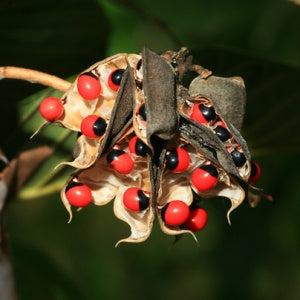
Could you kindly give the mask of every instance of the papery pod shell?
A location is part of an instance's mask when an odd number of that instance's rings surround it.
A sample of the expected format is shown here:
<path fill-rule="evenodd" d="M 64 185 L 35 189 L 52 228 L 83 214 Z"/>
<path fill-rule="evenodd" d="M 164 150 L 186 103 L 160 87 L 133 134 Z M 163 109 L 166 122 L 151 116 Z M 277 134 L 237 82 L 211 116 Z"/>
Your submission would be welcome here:
<path fill-rule="evenodd" d="M 208 99 L 212 104 L 218 116 L 219 115 L 226 125 L 233 138 L 241 148 L 247 160 L 246 164 L 243 167 L 243 175 L 239 172 L 240 177 L 247 181 L 250 175 L 251 165 L 250 167 L 251 156 L 246 142 L 239 131 L 242 125 L 245 108 L 246 98 L 246 94 L 243 81 L 240 77 L 226 78 L 213 76 L 209 76 L 208 78 L 204 79 L 198 76 L 191 83 L 189 87 L 189 92 L 191 97 L 200 95 Z M 202 126 L 204 125 L 198 124 Z"/>
<path fill-rule="evenodd" d="M 189 87 L 189 92 L 192 97 L 200 94 L 202 95 L 211 101 L 213 105 L 225 120 L 229 122 L 239 131 L 241 130 L 245 112 L 246 102 L 246 95 L 245 86 L 242 77 L 233 77 L 229 78 L 213 76 L 209 76 L 208 78 L 204 79 L 198 75 L 191 83 Z"/>
<path fill-rule="evenodd" d="M 85 112 L 86 116 L 92 114 L 98 114 L 102 111 L 101 117 L 105 113 L 108 124 L 105 134 L 99 138 L 93 139 L 84 136 L 80 136 L 78 139 L 75 154 L 75 159 L 73 162 L 61 163 L 63 164 L 67 164 L 79 169 L 86 168 L 92 165 L 105 148 L 107 148 L 112 139 L 118 138 L 126 128 L 126 124 L 129 122 L 132 115 L 132 109 L 135 85 L 132 69 L 127 60 L 127 56 L 121 56 L 119 55 L 94 65 L 85 71 L 93 71 L 96 67 L 100 68 L 100 66 L 103 68 L 102 64 L 112 64 L 115 68 L 116 66 L 113 59 L 124 59 L 122 67 L 126 66 L 125 72 L 123 74 L 119 90 L 117 92 L 110 91 L 111 96 L 108 100 L 103 98 L 104 96 L 101 94 L 98 100 L 86 101 L 82 99 L 78 99 L 76 100 L 83 104 L 80 106 L 87 107 L 92 106 L 90 111 Z M 68 102 L 68 97 L 73 101 L 74 93 L 76 98 L 79 96 L 77 92 L 72 92 L 68 91 L 62 99 L 66 99 L 65 107 Z M 65 122 L 66 114 L 64 114 L 58 122 L 67 127 L 68 123 Z M 71 90 L 76 89 L 76 80 L 70 89 Z M 140 56 L 133 56 L 133 61 L 137 61 Z M 74 129 L 75 130 L 79 130 L 80 124 Z M 83 115 L 80 120 L 80 123 L 84 117 Z M 106 74 L 110 73 L 106 69 Z"/>
<path fill-rule="evenodd" d="M 143 93 L 147 117 L 146 129 L 146 139 L 139 131 L 136 120 L 137 114 L 136 112 L 134 118 L 134 124 L 137 135 L 149 146 L 152 151 L 151 155 L 149 155 L 149 168 L 152 194 L 155 199 L 157 192 L 157 186 L 161 175 L 162 165 L 165 155 L 165 151 L 166 141 L 174 137 L 178 127 L 178 120 L 176 92 L 176 79 L 174 70 L 167 61 L 155 53 L 146 48 L 143 48 L 142 56 L 143 76 Z M 136 106 L 135 111 L 138 109 Z"/>
<path fill-rule="evenodd" d="M 176 91 L 176 79 L 174 71 L 170 64 L 164 59 L 155 53 L 144 47 L 142 55 L 143 71 L 143 86 L 147 116 L 147 138 L 150 145 L 152 136 L 160 137 L 160 139 L 167 140 L 171 139 L 176 133 L 178 125 L 178 121 Z"/>
<path fill-rule="evenodd" d="M 221 140 L 208 128 L 190 119 L 183 115 L 182 116 L 180 125 L 179 130 L 182 136 L 190 143 L 201 153 L 205 156 L 211 161 L 217 165 L 223 168 L 229 173 L 234 175 L 240 177 L 236 167 L 233 162 L 231 156 L 225 148 Z"/>
<path fill-rule="evenodd" d="M 153 200 L 150 195 L 150 203 L 148 208 L 140 212 L 134 212 L 126 209 L 122 201 L 123 193 L 127 188 L 135 186 L 150 192 L 151 191 L 148 167 L 147 158 L 135 158 L 135 166 L 131 173 L 126 175 L 120 174 L 113 170 L 106 161 L 106 155 L 102 155 L 93 166 L 84 170 L 80 170 L 75 173 L 69 181 L 76 180 L 88 186 L 91 190 L 93 198 L 93 203 L 96 205 L 104 205 L 114 199 L 114 212 L 117 217 L 127 223 L 131 229 L 131 235 L 127 238 L 120 240 L 117 245 L 122 242 L 141 242 L 148 238 L 152 229 L 154 217 L 154 212 L 151 204 Z M 127 151 L 128 137 L 132 131 L 132 127 L 118 142 L 118 147 Z M 61 193 L 62 200 L 70 216 L 70 221 L 72 217 L 72 213 L 71 206 L 66 197 L 65 190 L 68 183 Z"/>

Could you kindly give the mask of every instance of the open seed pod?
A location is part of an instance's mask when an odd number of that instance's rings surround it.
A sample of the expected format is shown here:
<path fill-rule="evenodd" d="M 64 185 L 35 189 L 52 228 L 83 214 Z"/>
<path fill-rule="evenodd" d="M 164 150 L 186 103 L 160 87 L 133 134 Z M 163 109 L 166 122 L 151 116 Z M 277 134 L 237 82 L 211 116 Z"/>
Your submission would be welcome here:
<path fill-rule="evenodd" d="M 210 76 L 204 79 L 199 76 L 191 82 L 189 89 L 190 98 L 185 100 L 180 107 L 180 111 L 185 118 L 190 118 L 191 126 L 196 126 L 201 130 L 208 129 L 207 134 L 211 137 L 205 140 L 214 140 L 213 135 L 221 141 L 217 147 L 213 147 L 216 151 L 216 155 L 221 165 L 226 171 L 238 176 L 241 179 L 247 182 L 250 176 L 251 170 L 251 157 L 246 143 L 237 128 L 241 129 L 243 118 L 246 98 L 244 85 L 242 79 L 238 78 L 223 78 L 214 76 Z M 224 152 L 230 153 L 229 157 Z"/>
<path fill-rule="evenodd" d="M 86 168 L 92 165 L 103 150 L 110 139 L 119 135 L 131 117 L 135 86 L 132 71 L 136 66 L 140 58 L 139 55 L 118 54 L 95 64 L 79 75 L 66 93 L 62 96 L 61 101 L 63 105 L 63 113 L 53 121 L 65 127 L 82 134 L 78 139 L 75 154 L 75 159 L 73 162 L 65 163 L 77 168 Z"/>
<path fill-rule="evenodd" d="M 251 206 L 255 206 L 260 195 L 254 195 L 248 188 L 258 179 L 260 171 L 251 159 L 247 144 L 240 133 L 245 109 L 246 95 L 242 79 L 237 77 L 227 78 L 212 76 L 211 72 L 197 65 L 193 65 L 187 49 L 183 48 L 178 52 L 168 51 L 160 56 L 144 47 L 141 55 L 129 54 L 119 54 L 95 64 L 79 75 L 61 99 L 49 99 L 41 104 L 40 112 L 50 122 L 56 123 L 79 133 L 74 151 L 74 161 L 67 163 L 77 169 L 66 184 L 61 193 L 63 203 L 72 219 L 72 206 L 82 208 L 90 204 L 104 205 L 114 199 L 114 212 L 117 217 L 130 225 L 131 235 L 119 242 L 140 242 L 146 240 L 151 231 L 156 214 L 162 230 L 167 234 L 177 236 L 187 232 L 192 233 L 201 230 L 206 223 L 207 217 L 201 206 L 208 199 L 219 196 L 228 198 L 232 204 L 226 216 L 230 222 L 229 214 L 244 201 L 247 194 Z M 194 70 L 200 75 L 193 80 L 188 88 L 184 87 L 180 81 L 188 70 Z"/>

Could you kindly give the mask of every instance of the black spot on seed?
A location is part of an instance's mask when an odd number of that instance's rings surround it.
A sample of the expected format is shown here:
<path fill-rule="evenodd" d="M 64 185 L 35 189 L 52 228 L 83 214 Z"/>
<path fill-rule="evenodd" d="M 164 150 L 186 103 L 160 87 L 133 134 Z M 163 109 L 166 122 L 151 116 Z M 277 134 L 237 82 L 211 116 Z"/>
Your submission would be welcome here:
<path fill-rule="evenodd" d="M 102 136 L 105 132 L 107 125 L 104 119 L 100 117 L 95 121 L 95 123 L 93 125 L 93 129 L 94 133 L 98 136 Z"/>
<path fill-rule="evenodd" d="M 171 170 L 175 169 L 178 165 L 178 154 L 176 149 L 174 149 L 170 151 L 169 152 L 166 156 L 166 167 Z"/>
<path fill-rule="evenodd" d="M 115 71 L 114 71 L 111 76 L 111 79 L 114 84 L 118 86 L 120 85 L 123 74 L 125 70 L 123 69 L 119 69 Z"/>
<path fill-rule="evenodd" d="M 78 186 L 82 186 L 83 184 L 79 182 L 75 181 L 70 181 L 67 186 L 66 185 L 65 192 L 66 192 L 72 188 Z"/>
<path fill-rule="evenodd" d="M 244 154 L 239 151 L 235 149 L 231 152 L 231 155 L 234 162 L 237 167 L 240 167 L 244 165 L 246 161 L 246 158 Z"/>
<path fill-rule="evenodd" d="M 139 205 L 140 210 L 142 210 L 146 209 L 149 205 L 149 196 L 148 198 L 142 190 L 138 190 L 138 191 Z"/>
<path fill-rule="evenodd" d="M 218 177 L 218 172 L 216 168 L 217 167 L 212 166 L 214 165 L 208 164 L 210 165 L 206 165 L 199 167 L 208 173 L 212 176 L 216 178 Z"/>
<path fill-rule="evenodd" d="M 125 153 L 123 150 L 115 149 L 114 149 L 108 153 L 107 158 L 107 162 L 110 163 L 116 159 L 116 158 Z"/>

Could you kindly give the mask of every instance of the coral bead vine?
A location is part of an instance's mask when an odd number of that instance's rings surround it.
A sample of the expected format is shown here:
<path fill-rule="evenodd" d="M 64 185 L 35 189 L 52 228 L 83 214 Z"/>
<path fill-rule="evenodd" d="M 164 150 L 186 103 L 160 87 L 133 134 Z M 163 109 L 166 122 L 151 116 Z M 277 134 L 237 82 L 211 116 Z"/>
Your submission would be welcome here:
<path fill-rule="evenodd" d="M 254 207 L 262 193 L 251 185 L 260 178 L 260 166 L 252 161 L 247 145 L 240 133 L 245 109 L 246 96 L 243 80 L 239 77 L 226 78 L 213 76 L 209 70 L 193 64 L 187 49 L 183 48 L 178 52 L 168 51 L 159 55 L 144 47 L 141 55 L 131 54 L 118 54 L 95 64 L 80 74 L 73 84 L 63 86 L 64 94 L 61 98 L 49 97 L 43 100 L 40 106 L 40 112 L 47 122 L 60 125 L 79 133 L 75 148 L 75 157 L 73 161 L 61 163 L 77 168 L 60 193 L 64 205 L 72 218 L 72 206 L 81 208 L 91 204 L 102 205 L 114 200 L 114 212 L 116 217 L 128 223 L 131 229 L 130 236 L 118 242 L 141 242 L 147 239 L 151 232 L 155 216 L 157 217 L 162 231 L 170 235 L 193 234 L 205 227 L 207 220 L 207 213 L 203 205 L 207 199 L 218 196 L 230 199 L 231 206 L 227 214 L 228 221 L 231 212 L 246 199 Z M 187 88 L 182 83 L 183 76 L 192 73 L 196 75 Z"/>

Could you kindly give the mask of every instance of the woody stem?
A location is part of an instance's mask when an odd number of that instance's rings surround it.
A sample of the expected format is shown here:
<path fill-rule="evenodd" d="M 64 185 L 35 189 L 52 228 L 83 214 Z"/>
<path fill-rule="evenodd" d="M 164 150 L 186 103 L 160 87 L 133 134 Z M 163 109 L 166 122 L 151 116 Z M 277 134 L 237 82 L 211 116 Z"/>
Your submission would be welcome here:
<path fill-rule="evenodd" d="M 65 92 L 70 88 L 71 84 L 71 83 L 58 77 L 45 73 L 29 69 L 10 66 L 6 66 L 4 67 L 0 67 L 0 79 L 6 78 L 15 79 L 25 80 L 30 82 L 37 83 L 50 87 L 51 87 L 60 91 Z"/>

